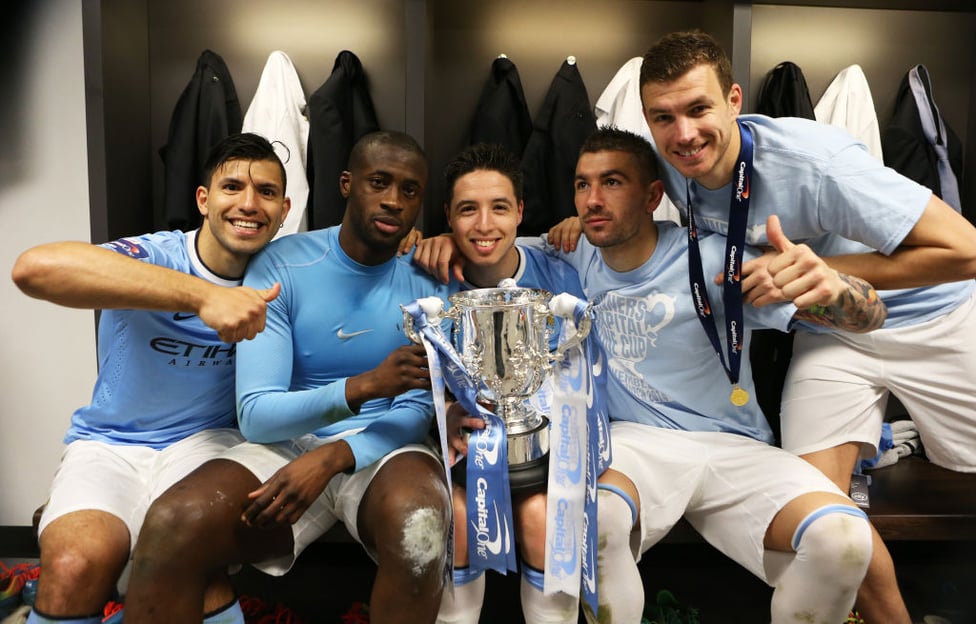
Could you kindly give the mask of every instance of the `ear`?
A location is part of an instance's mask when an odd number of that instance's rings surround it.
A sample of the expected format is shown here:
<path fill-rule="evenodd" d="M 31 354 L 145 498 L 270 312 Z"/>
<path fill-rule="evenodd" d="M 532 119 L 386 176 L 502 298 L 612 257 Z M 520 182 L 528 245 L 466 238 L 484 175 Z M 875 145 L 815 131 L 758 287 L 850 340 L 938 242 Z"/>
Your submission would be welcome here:
<path fill-rule="evenodd" d="M 517 207 L 517 225 L 520 225 L 522 223 L 524 210 L 524 201 L 520 200 Z"/>
<path fill-rule="evenodd" d="M 352 177 L 350 171 L 343 171 L 340 175 L 339 184 L 340 192 L 344 198 L 348 199 L 350 193 Z"/>
<path fill-rule="evenodd" d="M 285 197 L 282 204 L 282 209 L 280 217 L 279 224 L 283 224 L 285 221 L 290 211 L 291 205 L 291 201 L 290 197 Z"/>
<path fill-rule="evenodd" d="M 203 186 L 198 186 L 196 192 L 196 199 L 198 210 L 202 216 L 206 217 L 208 214 L 207 199 L 208 201 L 208 189 Z"/>
<path fill-rule="evenodd" d="M 733 83 L 733 84 L 729 91 L 728 100 L 729 107 L 734 111 L 735 115 L 738 115 L 741 111 L 743 99 L 741 87 L 738 83 Z"/>
<path fill-rule="evenodd" d="M 662 180 L 654 180 L 649 186 L 648 191 L 647 210 L 648 214 L 651 214 L 658 208 L 664 193 Z"/>

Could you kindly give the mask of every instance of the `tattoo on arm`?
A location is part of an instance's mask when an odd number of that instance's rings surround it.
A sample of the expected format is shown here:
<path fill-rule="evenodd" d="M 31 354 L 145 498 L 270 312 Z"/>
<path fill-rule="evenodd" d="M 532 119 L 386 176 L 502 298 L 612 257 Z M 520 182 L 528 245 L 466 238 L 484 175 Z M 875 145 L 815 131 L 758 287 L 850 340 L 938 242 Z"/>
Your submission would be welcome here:
<path fill-rule="evenodd" d="M 837 273 L 848 289 L 832 304 L 828 306 L 817 305 L 807 309 L 797 311 L 796 319 L 831 328 L 854 332 L 866 332 L 881 327 L 887 316 L 887 308 L 872 286 L 862 279 L 842 273 Z"/>

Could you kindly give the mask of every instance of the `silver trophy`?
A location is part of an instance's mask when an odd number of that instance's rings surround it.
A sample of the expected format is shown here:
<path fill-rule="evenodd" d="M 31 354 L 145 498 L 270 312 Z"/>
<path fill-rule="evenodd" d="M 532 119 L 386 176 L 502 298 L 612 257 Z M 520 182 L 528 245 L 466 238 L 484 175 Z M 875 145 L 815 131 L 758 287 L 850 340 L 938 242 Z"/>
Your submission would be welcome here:
<path fill-rule="evenodd" d="M 581 342 L 590 330 L 590 317 L 586 315 L 574 334 L 550 352 L 550 342 L 556 317 L 549 304 L 553 297 L 550 292 L 539 289 L 513 287 L 509 288 L 484 288 L 460 292 L 448 297 L 452 307 L 443 315 L 453 321 L 453 343 L 467 374 L 479 384 L 478 400 L 492 405 L 495 412 L 505 424 L 508 447 L 508 460 L 511 489 L 521 490 L 543 485 L 547 476 L 549 443 L 549 419 L 528 404 L 528 399 L 538 392 L 551 372 L 553 362 L 561 360 L 567 350 Z M 416 342 L 420 341 L 412 327 L 412 319 L 404 317 L 407 336 Z"/>

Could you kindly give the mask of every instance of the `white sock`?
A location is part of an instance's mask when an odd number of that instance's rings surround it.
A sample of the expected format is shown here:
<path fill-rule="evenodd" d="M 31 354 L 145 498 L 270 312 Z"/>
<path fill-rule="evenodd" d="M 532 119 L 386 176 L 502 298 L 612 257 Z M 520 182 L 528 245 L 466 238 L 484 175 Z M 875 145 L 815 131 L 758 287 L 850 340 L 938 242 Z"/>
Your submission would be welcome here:
<path fill-rule="evenodd" d="M 598 495 L 598 542 L 600 546 L 598 556 L 598 611 L 596 620 L 587 608 L 583 609 L 587 622 L 612 622 L 616 624 L 636 624 L 641 621 L 644 604 L 644 592 L 642 580 L 630 544 L 631 533 L 637 522 L 636 508 L 627 495 L 616 487 L 600 484 Z"/>
<path fill-rule="evenodd" d="M 543 593 L 544 583 L 544 573 L 523 563 L 521 567 L 521 574 L 520 591 L 522 610 L 526 624 L 577 624 L 579 615 L 579 599 L 560 592 L 547 596 Z"/>
<path fill-rule="evenodd" d="M 872 537 L 869 523 L 865 514 L 859 509 L 844 505 L 828 505 L 813 512 L 800 523 L 793 537 L 794 558 L 779 578 L 774 590 L 771 606 L 772 623 L 804 621 L 815 622 L 842 622 L 853 606 L 857 591 L 866 573 L 872 552 Z"/>
<path fill-rule="evenodd" d="M 469 567 L 454 567 L 453 595 L 450 588 L 445 588 L 442 595 L 442 599 L 436 620 L 437 624 L 478 624 L 480 617 L 485 591 L 485 579 L 483 571 L 472 572 Z"/>

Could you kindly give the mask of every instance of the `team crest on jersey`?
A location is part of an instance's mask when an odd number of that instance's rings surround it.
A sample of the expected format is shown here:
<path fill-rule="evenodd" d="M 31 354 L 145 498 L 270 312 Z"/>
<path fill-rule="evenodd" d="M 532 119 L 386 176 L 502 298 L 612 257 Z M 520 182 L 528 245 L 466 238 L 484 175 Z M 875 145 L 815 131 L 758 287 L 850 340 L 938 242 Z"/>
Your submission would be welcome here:
<path fill-rule="evenodd" d="M 132 239 L 120 239 L 106 243 L 102 246 L 133 258 L 144 258 L 148 256 L 147 251 Z"/>

